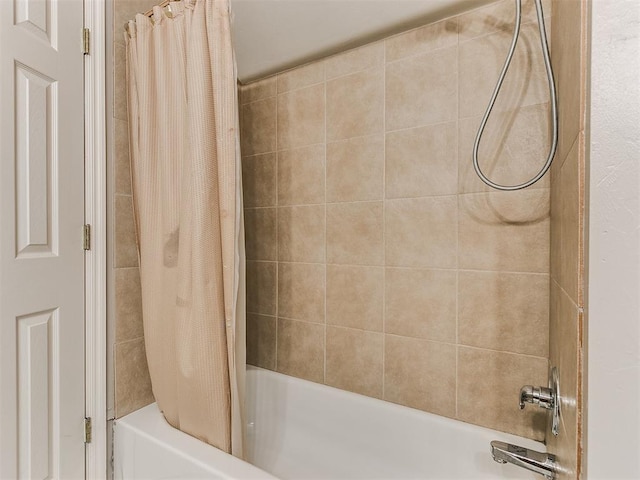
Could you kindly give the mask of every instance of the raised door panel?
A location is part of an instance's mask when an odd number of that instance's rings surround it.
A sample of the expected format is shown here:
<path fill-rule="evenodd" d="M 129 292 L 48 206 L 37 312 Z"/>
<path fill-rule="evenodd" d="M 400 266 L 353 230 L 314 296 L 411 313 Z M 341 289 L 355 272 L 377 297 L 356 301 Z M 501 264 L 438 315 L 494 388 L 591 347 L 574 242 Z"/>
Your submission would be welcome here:
<path fill-rule="evenodd" d="M 57 469 L 55 463 L 58 457 L 59 444 L 53 430 L 57 428 L 54 421 L 56 417 L 52 410 L 57 407 L 51 400 L 57 398 L 59 393 L 59 385 L 56 367 L 59 363 L 58 326 L 58 309 L 45 311 L 17 317 L 18 339 L 17 359 L 18 379 L 18 401 L 19 405 L 18 432 L 19 445 L 18 478 L 43 479 L 54 478 L 53 472 Z"/>
<path fill-rule="evenodd" d="M 58 100 L 56 81 L 24 65 L 17 63 L 15 76 L 16 90 L 15 114 L 16 120 L 16 244 L 18 257 L 57 255 L 57 197 L 55 188 L 58 184 L 56 177 L 57 172 L 57 153 L 55 140 L 58 138 L 56 121 Z"/>
<path fill-rule="evenodd" d="M 19 26 L 27 30 L 34 36 L 56 48 L 57 40 L 56 36 L 57 26 L 57 2 L 50 0 L 15 0 L 15 25 Z"/>

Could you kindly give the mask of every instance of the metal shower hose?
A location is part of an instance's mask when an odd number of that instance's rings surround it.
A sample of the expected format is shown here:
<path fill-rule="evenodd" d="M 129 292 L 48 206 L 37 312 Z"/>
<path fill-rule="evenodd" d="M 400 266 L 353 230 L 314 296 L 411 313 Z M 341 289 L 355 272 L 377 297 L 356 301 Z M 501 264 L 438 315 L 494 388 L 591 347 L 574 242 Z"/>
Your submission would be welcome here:
<path fill-rule="evenodd" d="M 550 167 L 557 148 L 558 128 L 557 98 L 550 58 L 542 9 L 541 0 L 535 0 L 536 9 L 542 49 L 549 87 L 553 126 L 553 137 L 547 160 L 543 167 L 538 174 L 526 182 L 515 185 L 500 185 L 487 178 L 480 168 L 478 161 L 478 152 L 480 141 L 489 117 L 501 88 L 514 54 L 520 31 L 521 21 L 521 0 L 515 0 L 516 8 L 516 15 L 514 32 L 512 42 L 508 54 L 486 111 L 480 125 L 473 148 L 473 165 L 476 173 L 484 183 L 497 190 L 508 191 L 523 189 L 532 185 L 543 177 Z"/>

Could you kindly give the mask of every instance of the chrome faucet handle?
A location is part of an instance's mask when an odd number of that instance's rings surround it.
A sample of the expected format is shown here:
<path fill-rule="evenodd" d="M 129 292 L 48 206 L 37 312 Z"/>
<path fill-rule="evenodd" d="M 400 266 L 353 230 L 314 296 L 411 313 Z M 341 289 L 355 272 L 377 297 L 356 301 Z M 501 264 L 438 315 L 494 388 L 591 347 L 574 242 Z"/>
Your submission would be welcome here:
<path fill-rule="evenodd" d="M 558 371 L 556 367 L 552 367 L 550 375 L 549 387 L 536 387 L 529 385 L 523 386 L 520 391 L 519 402 L 520 409 L 524 409 L 527 402 L 549 410 L 553 410 L 552 417 L 552 433 L 557 436 L 559 434 L 560 416 L 560 399 Z"/>
<path fill-rule="evenodd" d="M 520 409 L 524 409 L 526 403 L 534 404 L 546 409 L 553 409 L 555 404 L 555 393 L 551 388 L 543 387 L 534 387 L 530 385 L 524 385 L 520 392 L 520 398 L 519 405 Z"/>

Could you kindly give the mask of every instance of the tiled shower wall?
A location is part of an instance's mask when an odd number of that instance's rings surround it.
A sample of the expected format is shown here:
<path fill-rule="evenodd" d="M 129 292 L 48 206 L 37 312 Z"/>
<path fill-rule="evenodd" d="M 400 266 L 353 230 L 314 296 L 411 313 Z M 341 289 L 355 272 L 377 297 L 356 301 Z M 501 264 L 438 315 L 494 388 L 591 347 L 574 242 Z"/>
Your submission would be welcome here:
<path fill-rule="evenodd" d="M 585 233 L 585 142 L 587 46 L 587 0 L 553 0 L 554 23 L 551 32 L 554 45 L 552 60 L 558 88 L 560 127 L 559 147 L 551 173 L 551 273 L 550 336 L 550 365 L 559 367 L 562 417 L 559 437 L 547 434 L 549 447 L 563 467 L 558 478 L 565 479 L 581 478 L 582 473 L 583 377 L 584 313 L 585 301 L 584 297 L 585 275 L 584 269 Z"/>
<path fill-rule="evenodd" d="M 491 191 L 476 178 L 470 159 L 474 136 L 508 49 L 513 28 L 513 2 L 506 0 L 478 10 L 417 29 L 241 87 L 241 125 L 247 247 L 248 362 L 283 373 L 496 429 L 538 439 L 545 438 L 545 413 L 518 408 L 518 391 L 524 384 L 547 384 L 549 324 L 550 176 L 525 191 L 503 193 Z M 546 159 L 549 141 L 548 93 L 532 1 L 525 1 L 522 35 L 512 67 L 481 145 L 481 165 L 496 182 L 519 183 L 537 172 Z"/>
<path fill-rule="evenodd" d="M 129 158 L 129 150 L 125 69 L 124 24 L 137 13 L 144 13 L 156 4 L 158 0 L 113 0 L 113 92 L 111 140 L 111 180 L 109 189 L 112 200 L 110 217 L 111 259 L 108 289 L 110 306 L 108 320 L 112 326 L 109 345 L 112 361 L 111 389 L 114 393 L 111 400 L 114 417 L 118 418 L 153 402 L 143 337 L 140 280 L 133 213 Z"/>

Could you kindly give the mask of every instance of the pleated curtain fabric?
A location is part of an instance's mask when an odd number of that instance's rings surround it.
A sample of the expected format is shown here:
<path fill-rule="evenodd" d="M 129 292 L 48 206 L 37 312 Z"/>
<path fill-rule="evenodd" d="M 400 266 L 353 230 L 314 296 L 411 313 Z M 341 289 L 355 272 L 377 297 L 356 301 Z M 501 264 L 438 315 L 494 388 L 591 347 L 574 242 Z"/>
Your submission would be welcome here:
<path fill-rule="evenodd" d="M 156 6 L 152 18 L 139 14 L 126 27 L 128 98 L 133 195 L 139 252 L 145 344 L 153 392 L 159 407 L 170 424 L 191 435 L 239 457 L 243 457 L 245 347 L 244 248 L 238 126 L 237 84 L 231 39 L 228 0 L 186 0 L 171 3 L 172 16 Z"/>

